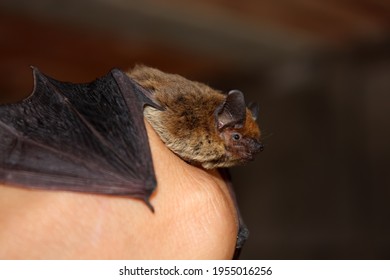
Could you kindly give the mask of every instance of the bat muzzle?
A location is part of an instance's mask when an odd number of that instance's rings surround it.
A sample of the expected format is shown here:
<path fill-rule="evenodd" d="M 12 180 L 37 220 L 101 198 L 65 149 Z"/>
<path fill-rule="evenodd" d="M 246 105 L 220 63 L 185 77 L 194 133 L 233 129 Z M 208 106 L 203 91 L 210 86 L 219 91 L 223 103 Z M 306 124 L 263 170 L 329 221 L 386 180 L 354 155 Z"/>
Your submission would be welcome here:
<path fill-rule="evenodd" d="M 256 140 L 252 140 L 250 144 L 250 149 L 253 155 L 264 150 L 264 145 L 260 142 Z"/>
<path fill-rule="evenodd" d="M 254 160 L 256 154 L 264 150 L 264 145 L 260 142 L 254 139 L 251 139 L 251 140 L 247 142 L 246 151 L 243 153 L 241 155 L 243 161 L 250 161 Z"/>

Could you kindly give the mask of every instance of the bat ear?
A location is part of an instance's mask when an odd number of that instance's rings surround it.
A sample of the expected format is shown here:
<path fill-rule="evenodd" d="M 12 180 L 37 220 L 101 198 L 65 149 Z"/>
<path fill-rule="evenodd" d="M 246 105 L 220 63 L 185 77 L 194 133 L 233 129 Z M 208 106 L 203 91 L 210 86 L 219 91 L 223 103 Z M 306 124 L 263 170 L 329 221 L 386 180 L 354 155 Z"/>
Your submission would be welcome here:
<path fill-rule="evenodd" d="M 241 127 L 244 125 L 246 116 L 246 107 L 243 93 L 237 90 L 233 90 L 228 93 L 226 98 L 222 104 L 216 109 L 215 114 L 218 129 L 220 130 L 226 127 Z"/>
<path fill-rule="evenodd" d="M 259 106 L 258 104 L 254 102 L 250 102 L 247 107 L 251 111 L 253 120 L 257 120 L 259 112 Z"/>

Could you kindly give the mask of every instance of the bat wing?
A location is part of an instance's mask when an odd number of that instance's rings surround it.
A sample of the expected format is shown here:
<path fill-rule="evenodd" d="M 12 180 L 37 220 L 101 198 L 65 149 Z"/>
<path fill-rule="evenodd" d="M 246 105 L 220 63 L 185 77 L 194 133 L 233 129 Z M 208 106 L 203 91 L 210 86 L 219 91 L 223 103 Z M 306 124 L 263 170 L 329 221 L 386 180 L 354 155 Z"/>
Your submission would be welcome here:
<path fill-rule="evenodd" d="M 42 74 L 34 68 L 34 90 L 31 96 L 19 103 L 0 106 L 0 182 L 21 187 L 76 191 L 133 197 L 143 199 L 150 207 L 149 198 L 156 186 L 156 181 L 148 139 L 144 124 L 143 111 L 144 104 L 159 108 L 150 98 L 150 94 L 134 82 L 124 73 L 119 70 L 113 70 L 107 75 L 88 84 L 76 84 L 60 82 Z"/>

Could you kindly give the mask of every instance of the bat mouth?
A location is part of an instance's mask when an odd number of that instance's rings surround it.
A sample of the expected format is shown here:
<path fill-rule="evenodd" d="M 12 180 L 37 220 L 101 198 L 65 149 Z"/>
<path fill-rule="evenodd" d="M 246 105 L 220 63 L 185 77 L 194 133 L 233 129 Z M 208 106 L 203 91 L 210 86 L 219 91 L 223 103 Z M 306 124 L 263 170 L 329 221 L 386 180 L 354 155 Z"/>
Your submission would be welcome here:
<path fill-rule="evenodd" d="M 242 156 L 243 160 L 243 161 L 247 162 L 248 161 L 253 161 L 255 158 L 255 154 L 257 153 L 247 153 L 243 158 Z"/>
<path fill-rule="evenodd" d="M 245 145 L 240 146 L 236 146 L 234 149 L 230 150 L 231 155 L 229 156 L 231 157 L 238 163 L 244 163 L 249 161 L 253 161 L 255 158 L 256 154 L 264 150 L 264 146 L 262 143 L 255 139 L 248 139 L 245 144 Z"/>
<path fill-rule="evenodd" d="M 257 153 L 254 153 L 246 151 L 241 151 L 240 153 L 236 154 L 234 161 L 237 163 L 241 163 L 242 164 L 247 162 L 252 161 L 255 159 L 255 154 Z"/>

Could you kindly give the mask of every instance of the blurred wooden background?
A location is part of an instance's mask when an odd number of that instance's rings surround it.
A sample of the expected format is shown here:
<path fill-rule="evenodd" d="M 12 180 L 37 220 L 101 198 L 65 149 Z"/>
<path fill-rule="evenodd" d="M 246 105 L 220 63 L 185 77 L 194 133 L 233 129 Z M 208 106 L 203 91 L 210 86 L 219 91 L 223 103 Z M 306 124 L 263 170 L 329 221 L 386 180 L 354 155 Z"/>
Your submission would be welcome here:
<path fill-rule="evenodd" d="M 260 103 L 261 111 L 259 120 L 266 148 L 252 164 L 232 170 L 240 206 L 251 234 L 242 254 L 243 259 L 371 259 L 390 258 L 390 178 L 389 174 L 390 144 L 390 2 L 385 0 L 289 0 L 267 1 L 245 0 L 194 0 L 188 1 L 170 0 L 152 1 L 98 0 L 36 1 L 0 0 L 0 103 L 16 101 L 30 94 L 32 87 L 31 65 L 37 66 L 43 72 L 62 81 L 87 82 L 103 75 L 115 66 L 126 70 L 138 62 L 198 80 L 223 90 L 237 88 L 243 91 L 249 99 Z"/>

